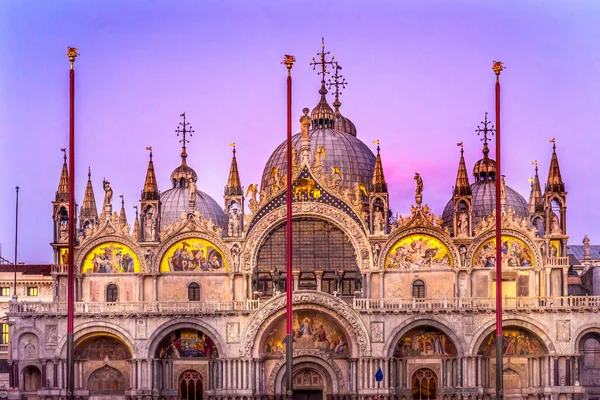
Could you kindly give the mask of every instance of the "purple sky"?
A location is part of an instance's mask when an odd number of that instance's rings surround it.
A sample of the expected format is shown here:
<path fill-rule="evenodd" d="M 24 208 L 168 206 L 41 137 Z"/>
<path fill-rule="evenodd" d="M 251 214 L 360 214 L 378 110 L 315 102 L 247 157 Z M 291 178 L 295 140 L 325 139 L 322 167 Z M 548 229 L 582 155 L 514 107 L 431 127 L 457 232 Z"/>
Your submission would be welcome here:
<path fill-rule="evenodd" d="M 285 137 L 285 67 L 279 64 L 284 54 L 294 54 L 294 130 L 303 107 L 313 108 L 318 101 L 319 78 L 308 64 L 320 49 L 321 35 L 326 38 L 326 47 L 339 60 L 349 84 L 342 97 L 342 112 L 356 123 L 359 138 L 372 147 L 375 139 L 381 140 L 383 162 L 393 211 L 408 214 L 414 191 L 413 172 L 420 172 L 424 181 L 424 199 L 438 215 L 450 197 L 460 153 L 455 143 L 464 141 L 468 171 L 481 156 L 481 143 L 474 131 L 486 111 L 494 118 L 494 60 L 503 60 L 508 69 L 502 73 L 502 123 L 504 166 L 507 184 L 528 199 L 532 160 L 538 159 L 542 179 L 545 183 L 551 152 L 550 138 L 555 137 L 562 174 L 568 189 L 568 229 L 572 244 L 579 244 L 586 233 L 593 242 L 600 242 L 597 166 L 600 120 L 600 1 L 513 1 L 310 1 L 171 1 L 77 1 L 5 1 L 0 3 L 0 174 L 0 239 L 3 257 L 13 260 L 15 185 L 20 185 L 19 261 L 51 262 L 52 205 L 62 162 L 61 147 L 68 147 L 68 69 L 66 46 L 78 46 L 76 102 L 77 202 L 81 203 L 90 165 L 97 203 L 103 202 L 102 177 L 111 181 L 117 203 L 123 193 L 130 222 L 142 188 L 147 164 L 146 146 L 152 145 L 160 190 L 169 188 L 168 176 L 179 163 L 180 148 L 174 131 L 184 110 L 196 132 L 188 148 L 190 165 L 199 173 L 198 187 L 221 203 L 230 163 L 230 143 L 236 141 L 242 184 L 258 183 L 269 155 Z"/>

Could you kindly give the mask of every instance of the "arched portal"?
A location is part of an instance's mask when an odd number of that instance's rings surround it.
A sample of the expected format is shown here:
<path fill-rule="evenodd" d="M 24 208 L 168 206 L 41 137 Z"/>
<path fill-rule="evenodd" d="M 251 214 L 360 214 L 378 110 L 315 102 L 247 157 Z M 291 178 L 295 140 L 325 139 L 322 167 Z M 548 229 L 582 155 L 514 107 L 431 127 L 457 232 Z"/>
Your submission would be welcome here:
<path fill-rule="evenodd" d="M 579 361 L 579 377 L 581 385 L 586 388 L 586 393 L 596 395 L 600 394 L 600 332 L 589 332 L 582 336 L 578 343 L 580 356 Z"/>
<path fill-rule="evenodd" d="M 203 395 L 203 383 L 201 374 L 197 371 L 193 370 L 186 370 L 180 375 L 179 380 L 179 399 L 184 400 L 201 400 Z"/>
<path fill-rule="evenodd" d="M 35 392 L 41 388 L 41 373 L 39 369 L 35 366 L 26 366 L 22 371 L 22 390 L 25 392 Z"/>
<path fill-rule="evenodd" d="M 76 343 L 74 351 L 75 369 L 82 374 L 76 378 L 76 382 L 81 382 L 82 386 L 90 391 L 90 394 L 107 395 L 115 396 L 122 395 L 129 389 L 129 378 L 131 374 L 131 351 L 125 343 L 117 336 L 105 333 L 93 334 L 85 336 Z"/>
<path fill-rule="evenodd" d="M 324 396 L 325 384 L 325 380 L 321 374 L 315 368 L 305 368 L 294 371 L 293 383 L 294 387 L 294 399 L 301 400 L 322 400 Z M 282 387 L 285 387 L 285 382 L 282 382 Z"/>
<path fill-rule="evenodd" d="M 427 400 L 436 399 L 437 394 L 438 380 L 436 375 L 431 369 L 425 368 L 421 368 L 414 373 L 412 379 L 412 398 L 418 400 Z"/>
<path fill-rule="evenodd" d="M 503 387 L 506 395 L 520 395 L 527 382 L 531 382 L 531 386 L 541 386 L 543 382 L 539 381 L 546 371 L 540 357 L 549 353 L 543 340 L 531 331 L 523 327 L 506 325 L 503 330 L 502 354 L 503 358 Z M 484 387 L 495 388 L 496 360 L 496 331 L 491 331 L 484 337 L 479 346 L 477 353 L 481 358 Z M 485 385 L 486 380 L 490 385 Z"/>

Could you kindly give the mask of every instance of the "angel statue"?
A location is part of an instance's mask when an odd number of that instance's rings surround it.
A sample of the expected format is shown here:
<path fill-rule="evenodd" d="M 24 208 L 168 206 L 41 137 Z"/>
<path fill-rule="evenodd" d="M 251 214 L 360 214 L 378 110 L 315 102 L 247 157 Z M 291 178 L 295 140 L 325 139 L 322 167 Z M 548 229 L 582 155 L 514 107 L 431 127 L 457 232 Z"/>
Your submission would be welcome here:
<path fill-rule="evenodd" d="M 246 196 L 247 198 L 250 193 L 251 197 L 249 201 L 249 207 L 252 212 L 256 211 L 258 207 L 257 195 L 258 191 L 258 184 L 250 184 L 246 192 Z"/>

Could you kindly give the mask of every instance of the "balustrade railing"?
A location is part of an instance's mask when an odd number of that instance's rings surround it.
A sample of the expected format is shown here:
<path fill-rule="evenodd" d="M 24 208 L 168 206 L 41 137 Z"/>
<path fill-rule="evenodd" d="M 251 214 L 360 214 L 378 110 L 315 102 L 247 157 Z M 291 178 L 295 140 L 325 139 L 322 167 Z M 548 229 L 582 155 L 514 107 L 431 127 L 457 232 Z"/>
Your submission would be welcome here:
<path fill-rule="evenodd" d="M 413 299 L 391 298 L 375 299 L 355 298 L 352 305 L 355 310 L 362 311 L 378 310 L 393 311 L 446 310 L 475 310 L 479 311 L 496 310 L 496 298 L 454 298 L 432 299 Z M 553 296 L 551 297 L 506 297 L 502 299 L 502 306 L 504 310 L 538 310 L 553 309 L 557 310 L 572 309 L 600 309 L 600 296 Z"/>
<path fill-rule="evenodd" d="M 543 258 L 544 265 L 551 266 L 570 266 L 569 257 L 549 257 L 551 256 Z"/>
<path fill-rule="evenodd" d="M 8 346 L 10 345 L 6 344 L 0 344 L 0 354 L 7 354 L 8 352 Z"/>
<path fill-rule="evenodd" d="M 162 313 L 185 314 L 195 314 L 199 313 L 204 314 L 238 312 L 253 312 L 259 308 L 259 300 L 241 300 L 237 301 L 209 301 L 197 302 L 193 301 L 187 302 L 75 302 L 75 314 L 151 314 Z M 10 302 L 9 313 L 16 314 L 67 314 L 67 303 L 59 302 Z"/>

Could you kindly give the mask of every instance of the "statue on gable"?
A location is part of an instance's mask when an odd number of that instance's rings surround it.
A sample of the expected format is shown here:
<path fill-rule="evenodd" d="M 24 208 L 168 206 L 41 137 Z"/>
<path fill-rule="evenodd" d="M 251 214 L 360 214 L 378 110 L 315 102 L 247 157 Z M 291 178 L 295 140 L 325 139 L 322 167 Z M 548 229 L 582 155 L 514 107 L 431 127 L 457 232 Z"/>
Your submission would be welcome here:
<path fill-rule="evenodd" d="M 308 115 L 309 109 L 304 107 L 303 111 L 304 115 L 300 117 L 301 131 L 301 135 L 302 141 L 308 141 L 309 139 L 309 131 L 311 123 L 311 119 Z"/>
<path fill-rule="evenodd" d="M 107 205 L 109 208 L 111 205 L 111 203 L 113 195 L 113 191 L 110 185 L 110 182 L 104 179 L 103 182 L 103 186 L 105 193 L 104 202 L 103 204 L 106 209 Z"/>
<path fill-rule="evenodd" d="M 419 173 L 415 173 L 414 179 L 416 183 L 415 195 L 415 199 L 416 203 L 418 209 L 420 209 L 422 202 L 423 185 L 423 181 Z"/>

